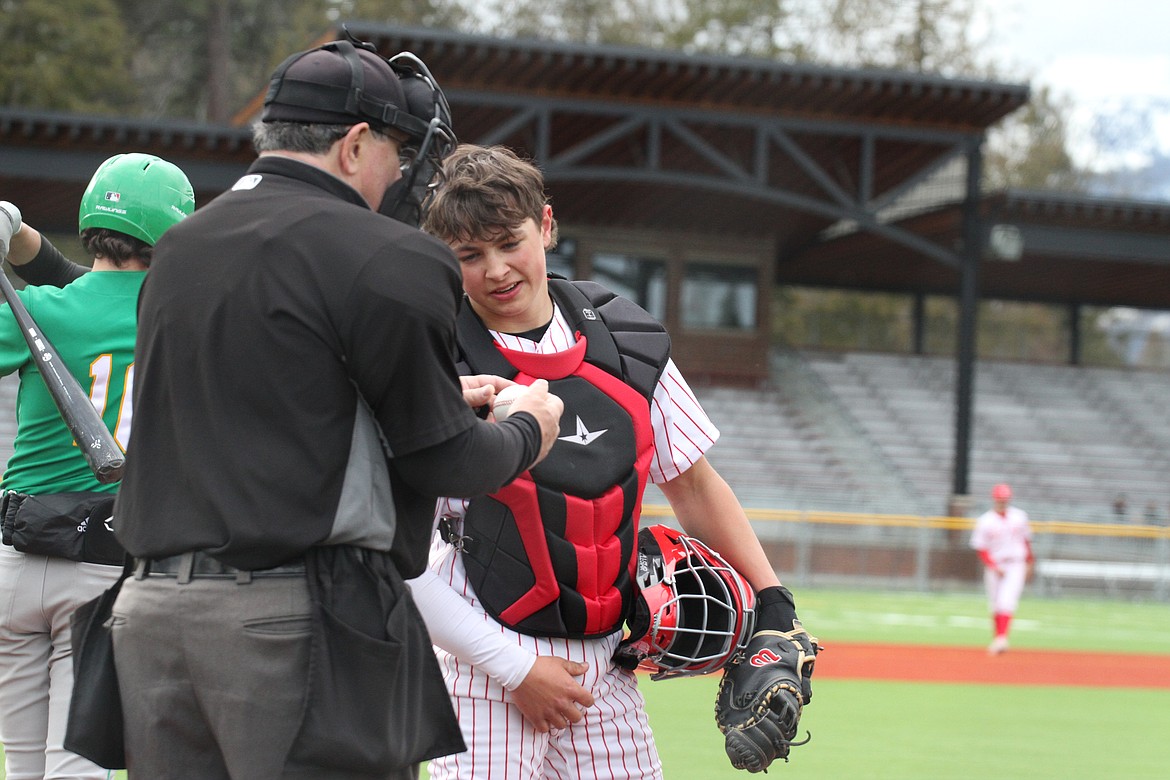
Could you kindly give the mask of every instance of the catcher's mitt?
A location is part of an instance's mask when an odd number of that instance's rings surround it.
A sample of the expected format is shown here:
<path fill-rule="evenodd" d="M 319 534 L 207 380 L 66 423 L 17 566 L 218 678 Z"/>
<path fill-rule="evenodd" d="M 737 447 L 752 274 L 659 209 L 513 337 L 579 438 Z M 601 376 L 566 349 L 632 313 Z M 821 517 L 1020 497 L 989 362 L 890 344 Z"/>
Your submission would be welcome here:
<path fill-rule="evenodd" d="M 793 631 L 760 630 L 753 635 L 742 655 L 724 671 L 716 701 L 716 718 L 719 729 L 725 736 L 725 748 L 733 767 L 754 772 L 765 771 L 776 758 L 787 760 L 790 748 L 808 741 L 794 742 L 803 705 L 811 701 L 811 678 L 816 654 L 820 649 L 816 639 L 809 636 L 798 621 L 793 620 Z"/>

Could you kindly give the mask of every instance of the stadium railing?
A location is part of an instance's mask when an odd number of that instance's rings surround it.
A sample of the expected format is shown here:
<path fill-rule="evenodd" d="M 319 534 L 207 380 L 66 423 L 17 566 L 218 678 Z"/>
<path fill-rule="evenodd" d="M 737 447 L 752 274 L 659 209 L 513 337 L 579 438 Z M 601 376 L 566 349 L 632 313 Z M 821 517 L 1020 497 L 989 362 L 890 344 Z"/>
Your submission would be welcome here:
<path fill-rule="evenodd" d="M 976 589 L 981 581 L 981 564 L 967 543 L 975 520 L 965 517 L 872 514 L 802 510 L 775 510 L 747 508 L 746 512 L 771 561 L 784 580 L 804 585 L 876 586 L 924 591 Z M 1170 526 L 1060 521 L 1032 521 L 1033 547 L 1037 560 L 1032 586 L 1041 595 L 1057 597 L 1070 592 L 1141 600 L 1170 601 Z M 661 522 L 678 526 L 668 505 L 645 504 L 642 513 L 645 522 Z"/>

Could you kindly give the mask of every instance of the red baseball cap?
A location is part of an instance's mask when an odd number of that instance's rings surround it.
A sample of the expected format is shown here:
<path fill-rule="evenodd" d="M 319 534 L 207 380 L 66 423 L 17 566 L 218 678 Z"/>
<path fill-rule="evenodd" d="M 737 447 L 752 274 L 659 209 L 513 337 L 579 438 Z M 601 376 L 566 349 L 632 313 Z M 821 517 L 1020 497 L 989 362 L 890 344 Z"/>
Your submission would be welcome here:
<path fill-rule="evenodd" d="M 1012 497 L 1012 492 L 1011 488 L 1008 484 L 1002 483 L 995 485 L 992 489 L 992 498 L 995 500 L 1010 500 Z"/>

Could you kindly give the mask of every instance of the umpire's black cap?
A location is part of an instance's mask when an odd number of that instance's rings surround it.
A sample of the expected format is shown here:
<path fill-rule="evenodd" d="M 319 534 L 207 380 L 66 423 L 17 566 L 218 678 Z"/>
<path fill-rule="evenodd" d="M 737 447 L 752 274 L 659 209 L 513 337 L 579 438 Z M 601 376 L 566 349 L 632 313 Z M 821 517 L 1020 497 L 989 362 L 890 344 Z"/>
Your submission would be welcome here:
<path fill-rule="evenodd" d="M 261 121 L 333 124 L 353 124 L 365 120 L 378 130 L 395 127 L 416 142 L 426 134 L 427 123 L 411 114 L 400 78 L 388 61 L 364 46 L 356 46 L 348 40 L 340 40 L 289 56 L 273 73 L 265 100 Z"/>

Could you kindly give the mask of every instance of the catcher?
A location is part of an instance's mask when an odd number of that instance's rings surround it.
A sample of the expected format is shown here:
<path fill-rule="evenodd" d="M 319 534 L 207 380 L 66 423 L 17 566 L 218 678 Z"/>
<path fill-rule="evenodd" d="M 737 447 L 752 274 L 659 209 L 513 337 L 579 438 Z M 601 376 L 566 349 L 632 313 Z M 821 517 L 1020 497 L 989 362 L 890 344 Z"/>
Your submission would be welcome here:
<path fill-rule="evenodd" d="M 753 655 L 729 669 L 718 707 L 733 765 L 758 772 L 788 753 L 808 691 L 815 645 L 798 625 L 791 595 L 780 584 L 735 494 L 704 456 L 719 435 L 670 357 L 670 341 L 662 325 L 634 303 L 595 283 L 549 278 L 545 251 L 555 245 L 556 223 L 537 167 L 504 148 L 461 146 L 445 161 L 440 182 L 427 204 L 423 227 L 450 245 L 459 261 L 466 298 L 456 328 L 465 387 L 491 375 L 510 381 L 482 386 L 477 403 L 488 405 L 502 386 L 544 379 L 566 406 L 559 439 L 543 463 L 491 496 L 439 501 L 437 538 L 429 571 L 410 584 L 434 642 L 469 750 L 432 761 L 428 772 L 433 780 L 469 780 L 486 776 L 526 780 L 545 777 L 662 778 L 662 769 L 634 674 L 615 653 L 640 592 L 634 581 L 641 500 L 648 482 L 657 483 L 684 530 L 726 557 L 756 593 L 732 606 L 739 638 L 720 652 L 699 644 L 715 670 L 742 650 Z"/>

